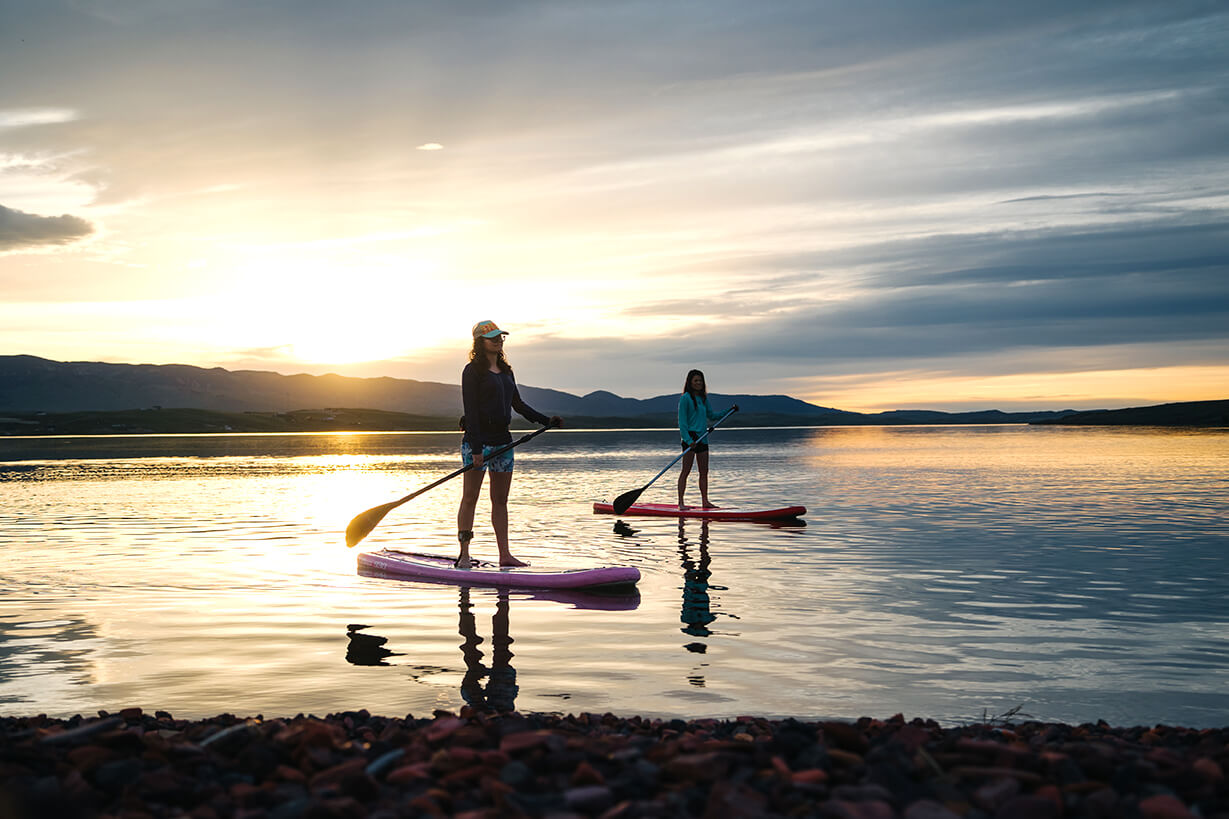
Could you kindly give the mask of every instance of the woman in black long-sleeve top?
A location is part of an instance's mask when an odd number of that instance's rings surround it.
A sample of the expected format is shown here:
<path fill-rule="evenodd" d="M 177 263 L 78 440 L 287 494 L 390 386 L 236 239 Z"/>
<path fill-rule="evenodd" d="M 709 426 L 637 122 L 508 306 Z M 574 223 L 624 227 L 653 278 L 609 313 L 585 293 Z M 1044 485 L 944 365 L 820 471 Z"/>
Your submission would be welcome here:
<path fill-rule="evenodd" d="M 485 319 L 472 327 L 473 343 L 469 362 L 462 372 L 463 426 L 465 431 L 461 451 L 463 464 L 476 467 L 464 474 L 463 492 L 457 519 L 460 552 L 456 562 L 457 567 L 467 568 L 472 564 L 469 548 L 476 505 L 485 473 L 490 472 L 491 523 L 495 532 L 500 561 L 502 566 L 519 566 L 528 565 L 511 555 L 508 543 L 508 498 L 513 468 L 513 449 L 489 459 L 485 457 L 492 451 L 513 441 L 509 429 L 513 409 L 528 420 L 539 424 L 562 425 L 562 419 L 557 416 L 548 417 L 530 407 L 521 400 L 511 368 L 503 352 L 504 332 L 491 321 Z"/>

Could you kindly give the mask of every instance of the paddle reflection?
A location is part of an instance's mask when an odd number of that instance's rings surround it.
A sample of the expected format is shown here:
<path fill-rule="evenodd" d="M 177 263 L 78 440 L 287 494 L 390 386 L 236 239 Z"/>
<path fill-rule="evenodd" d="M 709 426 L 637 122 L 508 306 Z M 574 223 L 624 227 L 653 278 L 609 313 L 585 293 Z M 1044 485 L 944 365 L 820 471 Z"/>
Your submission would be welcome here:
<path fill-rule="evenodd" d="M 347 628 L 347 635 L 349 642 L 345 659 L 352 664 L 364 666 L 388 666 L 387 657 L 398 655 L 394 652 L 383 647 L 388 638 L 375 635 L 361 633 L 361 630 L 368 628 L 366 624 L 350 624 Z"/>
<path fill-rule="evenodd" d="M 482 593 L 495 592 L 496 605 L 491 620 L 490 657 L 483 651 L 484 635 L 480 634 L 471 588 L 461 585 L 458 589 L 458 632 L 462 639 L 459 646 L 465 667 L 460 686 L 460 694 L 465 704 L 479 711 L 501 713 L 514 710 L 519 687 L 511 647 L 514 642 L 510 632 L 511 599 L 548 600 L 567 604 L 574 608 L 610 611 L 633 610 L 639 607 L 639 593 L 635 590 L 618 594 L 564 590 L 533 591 L 483 588 Z M 346 660 L 352 664 L 364 666 L 391 666 L 387 658 L 405 656 L 386 647 L 387 637 L 363 632 L 371 626 L 351 623 L 347 628 L 348 642 Z"/>

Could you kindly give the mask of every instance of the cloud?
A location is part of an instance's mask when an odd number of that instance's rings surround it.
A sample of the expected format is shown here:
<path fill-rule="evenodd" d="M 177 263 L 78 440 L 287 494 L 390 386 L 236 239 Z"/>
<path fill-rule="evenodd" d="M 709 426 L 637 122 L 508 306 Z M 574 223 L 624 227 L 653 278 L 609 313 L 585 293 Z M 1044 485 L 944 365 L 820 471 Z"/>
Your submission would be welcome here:
<path fill-rule="evenodd" d="M 0 252 L 50 245 L 64 245 L 78 240 L 94 232 L 93 226 L 86 220 L 67 214 L 55 217 L 38 216 L 0 205 Z"/>
<path fill-rule="evenodd" d="M 0 129 L 14 128 L 70 122 L 78 118 L 77 112 L 69 109 L 39 108 L 37 109 L 14 109 L 0 110 Z"/>
<path fill-rule="evenodd" d="M 1134 224 L 1127 230 L 1062 228 L 1013 234 L 951 235 L 856 249 L 862 270 L 851 279 L 850 292 L 838 300 L 825 300 L 820 293 L 764 320 L 723 325 L 717 345 L 723 355 L 735 358 L 804 357 L 816 362 L 970 355 L 1027 348 L 1123 345 L 1147 342 L 1229 342 L 1229 213 L 1214 222 L 1188 224 L 1163 220 Z M 816 266 L 856 254 L 851 250 L 827 260 L 817 253 Z M 787 340 L 779 333 L 782 326 L 793 327 Z"/>

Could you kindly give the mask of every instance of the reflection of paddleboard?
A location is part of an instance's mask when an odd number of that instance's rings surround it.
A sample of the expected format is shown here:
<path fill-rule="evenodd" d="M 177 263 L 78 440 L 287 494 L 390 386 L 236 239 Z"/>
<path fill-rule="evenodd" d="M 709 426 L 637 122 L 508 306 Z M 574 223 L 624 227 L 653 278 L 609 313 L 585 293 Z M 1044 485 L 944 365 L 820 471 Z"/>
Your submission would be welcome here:
<path fill-rule="evenodd" d="M 762 520 L 777 520 L 798 518 L 806 514 L 806 506 L 793 506 L 771 509 L 744 509 L 687 507 L 681 511 L 675 504 L 636 503 L 627 509 L 625 515 L 655 516 L 685 518 L 698 518 L 716 520 L 747 521 Z M 593 503 L 593 512 L 598 513 L 614 514 L 613 504 L 607 503 Z"/>
<path fill-rule="evenodd" d="M 360 573 L 398 578 L 475 585 L 530 589 L 598 589 L 634 585 L 640 578 L 640 571 L 634 567 L 604 567 L 555 571 L 546 571 L 530 567 L 500 567 L 496 564 L 480 561 L 467 570 L 453 567 L 453 558 L 440 555 L 382 550 L 377 552 L 366 552 L 358 554 L 358 565 Z"/>

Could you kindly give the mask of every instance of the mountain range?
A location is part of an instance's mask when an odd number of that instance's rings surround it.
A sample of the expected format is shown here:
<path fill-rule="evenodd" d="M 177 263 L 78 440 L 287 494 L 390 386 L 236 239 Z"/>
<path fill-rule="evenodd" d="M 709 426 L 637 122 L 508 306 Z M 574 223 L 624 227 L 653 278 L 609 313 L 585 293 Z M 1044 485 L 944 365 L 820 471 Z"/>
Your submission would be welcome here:
<path fill-rule="evenodd" d="M 93 362 L 60 362 L 28 355 L 0 356 L 0 412 L 15 414 L 97 412 L 157 408 L 188 408 L 229 413 L 282 413 L 313 408 L 362 408 L 422 416 L 456 418 L 461 412 L 460 385 L 395 378 L 359 378 L 336 375 L 283 375 L 279 373 L 177 365 L 121 364 Z M 955 413 L 924 410 L 900 410 L 868 414 L 819 406 L 784 395 L 712 394 L 710 400 L 717 411 L 737 402 L 740 422 L 818 424 L 1020 423 L 1059 418 L 1075 410 L 1011 413 L 996 410 Z M 536 410 L 565 417 L 609 420 L 658 418 L 668 422 L 677 411 L 677 393 L 636 400 L 600 390 L 579 396 L 556 390 L 520 385 L 521 397 Z"/>
<path fill-rule="evenodd" d="M 36 423 L 41 427 L 65 429 L 68 421 L 86 431 L 147 427 L 152 417 L 147 412 L 139 422 L 128 416 L 134 411 L 180 409 L 176 418 L 163 418 L 164 424 L 239 430 L 336 428 L 348 422 L 365 429 L 453 428 L 462 411 L 460 385 L 407 379 L 346 377 L 338 375 L 285 375 L 265 371 L 231 370 L 190 366 L 55 361 L 29 355 L 0 356 L 0 412 L 10 416 L 8 434 Z M 741 411 L 730 419 L 729 426 L 1037 423 L 1229 426 L 1229 401 L 1200 401 L 1113 410 L 1008 412 L 993 410 L 953 413 L 929 410 L 897 410 L 875 413 L 861 413 L 820 406 L 785 395 L 711 394 L 710 399 L 716 411 L 737 403 Z M 571 427 L 673 425 L 677 407 L 677 393 L 636 400 L 600 390 L 579 396 L 557 390 L 520 385 L 521 395 L 529 405 L 545 413 L 565 417 Z M 55 416 L 85 413 L 96 417 L 69 419 Z M 201 412 L 227 415 L 207 419 Z"/>

